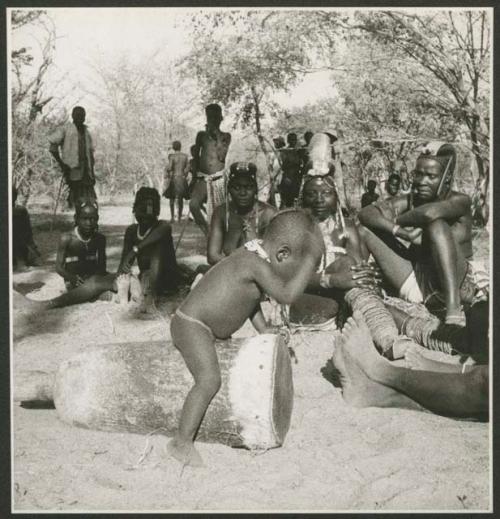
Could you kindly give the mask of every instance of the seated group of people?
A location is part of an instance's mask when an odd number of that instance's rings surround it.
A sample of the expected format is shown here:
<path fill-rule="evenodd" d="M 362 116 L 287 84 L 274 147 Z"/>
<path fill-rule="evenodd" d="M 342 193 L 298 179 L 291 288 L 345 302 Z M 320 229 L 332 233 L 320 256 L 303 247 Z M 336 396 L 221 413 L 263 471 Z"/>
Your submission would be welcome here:
<path fill-rule="evenodd" d="M 133 207 L 133 213 L 137 222 L 127 227 L 124 236 L 120 263 L 116 273 L 107 272 L 106 237 L 98 231 L 99 216 L 97 203 L 93 200 L 81 200 L 76 203 L 75 212 L 75 225 L 72 232 L 61 234 L 56 259 L 56 272 L 63 278 L 67 291 L 54 299 L 31 303 L 41 309 L 56 308 L 95 300 L 106 291 L 118 293 L 120 303 L 127 303 L 130 299 L 140 303 L 142 310 L 149 311 L 153 308 L 155 300 L 161 295 L 171 293 L 176 290 L 180 277 L 175 255 L 171 227 L 167 222 L 159 219 L 160 209 L 160 195 L 156 189 L 148 187 L 141 187 L 136 194 Z M 130 274 L 136 259 L 139 272 L 137 276 Z"/>
<path fill-rule="evenodd" d="M 178 309 L 171 323 L 172 340 L 182 354 L 195 380 L 182 411 L 179 432 L 170 445 L 171 453 L 179 459 L 196 456 L 192 443 L 206 408 L 220 385 L 220 373 L 213 344 L 216 338 L 228 338 L 249 317 L 259 333 L 275 330 L 264 320 L 259 301 L 264 295 L 286 305 L 297 302 L 304 291 L 344 305 L 344 295 L 352 289 L 363 288 L 380 293 L 380 288 L 409 302 L 424 304 L 440 317 L 442 323 L 465 333 L 466 317 L 479 314 L 482 327 L 487 329 L 487 305 L 475 307 L 489 296 L 475 281 L 472 263 L 471 202 L 467 195 L 451 190 L 457 155 L 453 145 L 429 142 L 416 161 L 410 193 L 371 203 L 360 211 L 357 222 L 345 217 L 341 207 L 329 142 L 315 136 L 310 141 L 308 165 L 293 207 L 281 211 L 258 199 L 257 168 L 252 162 L 238 162 L 231 164 L 227 178 L 227 199 L 213 211 L 208 232 L 207 258 L 210 268 Z M 106 273 L 105 237 L 97 231 L 98 211 L 94 202 L 82 202 L 76 209 L 74 232 L 62 236 L 57 258 L 57 268 L 70 290 L 54 300 L 38 304 L 51 308 L 90 300 L 109 290 L 134 297 L 133 283 L 129 274 L 134 260 L 138 262 L 141 297 L 153 299 L 166 289 L 176 288 L 177 270 L 170 224 L 159 219 L 160 195 L 155 189 L 142 187 L 137 193 L 133 210 L 137 223 L 128 227 L 125 233 L 121 262 L 116 274 Z M 455 363 L 444 367 L 429 362 L 421 371 L 395 365 L 377 352 L 363 316 L 357 312 L 345 322 L 342 343 L 335 349 L 334 362 L 340 372 L 346 398 L 358 405 L 423 407 L 437 412 L 461 416 L 478 416 L 488 411 L 488 367 L 483 365 L 462 366 Z M 394 317 L 400 331 L 404 329 L 404 319 L 396 311 Z M 486 331 L 480 348 L 484 354 L 488 349 Z M 435 371 L 449 371 L 445 375 L 435 376 Z"/>

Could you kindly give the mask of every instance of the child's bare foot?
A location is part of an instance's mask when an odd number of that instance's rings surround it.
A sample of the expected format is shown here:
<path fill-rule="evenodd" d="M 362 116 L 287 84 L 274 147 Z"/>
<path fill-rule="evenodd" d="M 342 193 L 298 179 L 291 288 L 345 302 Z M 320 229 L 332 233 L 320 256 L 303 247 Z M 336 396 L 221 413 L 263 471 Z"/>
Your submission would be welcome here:
<path fill-rule="evenodd" d="M 203 461 L 201 457 L 195 448 L 193 442 L 186 442 L 182 441 L 177 438 L 173 438 L 167 445 L 167 452 L 173 457 L 181 463 L 192 467 L 201 467 L 204 465 Z"/>
<path fill-rule="evenodd" d="M 438 372 L 456 373 L 462 371 L 462 365 L 460 364 L 435 361 L 423 355 L 419 350 L 420 348 L 416 346 L 410 346 L 405 353 L 405 359 L 407 367 L 411 369 Z"/>

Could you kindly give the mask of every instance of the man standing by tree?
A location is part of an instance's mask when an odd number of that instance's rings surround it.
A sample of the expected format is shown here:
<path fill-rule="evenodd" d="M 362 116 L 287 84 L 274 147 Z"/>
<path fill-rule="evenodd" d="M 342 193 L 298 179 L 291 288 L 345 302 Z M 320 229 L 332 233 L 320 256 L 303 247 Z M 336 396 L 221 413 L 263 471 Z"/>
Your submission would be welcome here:
<path fill-rule="evenodd" d="M 302 177 L 302 166 L 303 162 L 302 157 L 301 150 L 297 148 L 297 136 L 294 132 L 287 135 L 288 147 L 280 151 L 282 162 L 281 168 L 283 173 L 279 189 L 281 201 L 281 208 L 293 207 L 299 194 Z"/>
<path fill-rule="evenodd" d="M 78 105 L 72 109 L 72 121 L 59 128 L 49 136 L 50 145 L 49 150 L 60 166 L 65 180 L 69 188 L 69 206 L 75 206 L 79 200 L 96 201 L 94 167 L 93 143 L 85 122 L 86 113 L 84 108 Z M 59 152 L 60 147 L 62 152 L 62 158 Z"/>
<path fill-rule="evenodd" d="M 207 200 L 207 215 L 210 220 L 213 209 L 224 200 L 224 176 L 225 160 L 231 140 L 231 133 L 220 131 L 220 125 L 223 119 L 221 107 L 217 104 L 208 104 L 205 109 L 207 121 L 206 130 L 197 133 L 193 155 L 193 163 L 196 179 L 191 192 L 190 209 L 195 221 L 206 234 L 208 234 L 208 224 L 201 210 L 203 203 Z"/>

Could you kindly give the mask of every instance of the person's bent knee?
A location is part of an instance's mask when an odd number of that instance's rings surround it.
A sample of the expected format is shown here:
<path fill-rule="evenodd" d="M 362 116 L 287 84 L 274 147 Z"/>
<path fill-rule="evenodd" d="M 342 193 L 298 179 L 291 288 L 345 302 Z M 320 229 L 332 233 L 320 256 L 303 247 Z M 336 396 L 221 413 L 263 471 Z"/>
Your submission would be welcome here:
<path fill-rule="evenodd" d="M 438 218 L 430 222 L 424 229 L 428 233 L 430 237 L 435 238 L 442 236 L 444 234 L 448 234 L 451 232 L 451 228 L 449 224 L 442 218 Z"/>
<path fill-rule="evenodd" d="M 219 390 L 221 386 L 221 378 L 220 373 L 215 373 L 208 376 L 202 377 L 195 383 L 202 388 L 207 395 L 214 396 Z"/>

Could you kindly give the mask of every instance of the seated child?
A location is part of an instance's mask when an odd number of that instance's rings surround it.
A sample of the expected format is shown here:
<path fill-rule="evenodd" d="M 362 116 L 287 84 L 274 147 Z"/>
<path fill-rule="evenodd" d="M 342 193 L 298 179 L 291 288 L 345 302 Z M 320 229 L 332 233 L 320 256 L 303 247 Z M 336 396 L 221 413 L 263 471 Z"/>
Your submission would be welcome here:
<path fill-rule="evenodd" d="M 160 208 L 160 195 L 156 189 L 148 187 L 141 187 L 136 194 L 133 209 L 137 224 L 132 224 L 126 229 L 120 265 L 118 269 L 118 274 L 129 274 L 136 258 L 140 273 L 139 277 L 141 282 L 144 299 L 143 309 L 147 311 L 154 303 L 155 298 L 166 291 L 171 291 L 177 289 L 178 274 L 171 227 L 166 221 L 159 220 Z"/>
<path fill-rule="evenodd" d="M 78 202 L 75 213 L 75 226 L 73 231 L 62 235 L 59 243 L 56 260 L 56 272 L 63 277 L 68 292 L 51 300 L 43 301 L 33 301 L 26 298 L 26 302 L 38 310 L 57 308 L 92 301 L 98 298 L 103 292 L 110 291 L 116 292 L 115 275 L 106 272 L 106 239 L 104 235 L 98 232 L 98 210 L 96 202 L 92 201 Z"/>
<path fill-rule="evenodd" d="M 216 339 L 229 338 L 249 317 L 258 332 L 270 332 L 260 309 L 260 301 L 264 293 L 282 304 L 290 304 L 303 292 L 310 277 L 317 267 L 322 256 L 324 244 L 318 229 L 310 216 L 299 210 L 292 209 L 277 214 L 271 221 L 262 240 L 252 240 L 210 269 L 178 309 L 171 322 L 171 333 L 174 345 L 178 348 L 194 378 L 194 385 L 187 396 L 182 411 L 178 432 L 169 444 L 168 450 L 178 461 L 195 466 L 201 465 L 202 461 L 193 444 L 194 438 L 211 400 L 220 388 L 221 376 L 214 344 Z"/>
<path fill-rule="evenodd" d="M 14 271 L 21 270 L 30 265 L 39 265 L 40 254 L 34 241 L 33 236 L 29 213 L 25 207 L 16 205 L 16 202 L 18 193 L 16 187 L 12 187 L 12 237 L 13 267 Z"/>

